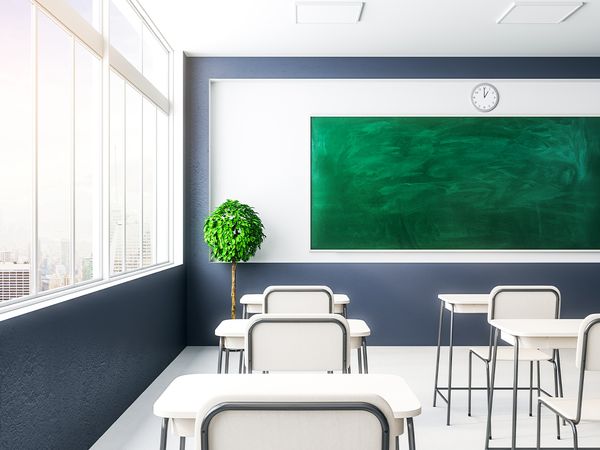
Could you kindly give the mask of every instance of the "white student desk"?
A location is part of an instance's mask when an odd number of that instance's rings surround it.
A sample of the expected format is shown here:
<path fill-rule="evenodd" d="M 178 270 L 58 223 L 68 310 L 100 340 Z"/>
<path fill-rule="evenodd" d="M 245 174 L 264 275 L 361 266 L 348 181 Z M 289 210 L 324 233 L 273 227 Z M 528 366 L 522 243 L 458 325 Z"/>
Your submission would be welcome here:
<path fill-rule="evenodd" d="M 494 330 L 490 387 L 490 397 L 488 411 L 485 450 L 489 449 L 491 429 L 491 418 L 493 406 L 494 387 L 496 366 L 496 358 L 499 338 L 513 345 L 514 349 L 513 409 L 512 414 L 512 436 L 511 449 L 516 450 L 516 446 L 518 371 L 519 349 L 524 348 L 555 349 L 576 348 L 579 329 L 583 319 L 497 319 L 489 322 Z"/>
<path fill-rule="evenodd" d="M 489 303 L 489 294 L 439 294 L 440 305 L 437 348 L 433 405 L 435 408 L 438 394 L 447 404 L 447 425 L 450 425 L 452 391 L 457 389 L 464 390 L 468 388 L 464 387 L 452 387 L 453 356 L 454 322 L 454 314 L 487 314 Z M 449 347 L 448 384 L 446 388 L 438 386 L 440 356 L 441 339 L 442 333 L 444 310 L 450 312 Z M 447 390 L 447 397 L 442 394 L 441 390 Z"/>
<path fill-rule="evenodd" d="M 421 404 L 403 378 L 395 375 L 375 374 L 270 374 L 238 375 L 195 374 L 180 376 L 172 382 L 154 404 L 153 411 L 155 415 L 162 418 L 160 449 L 166 450 L 168 422 L 172 419 L 180 439 L 180 449 L 185 448 L 185 436 L 193 436 L 196 415 L 206 402 L 218 397 L 222 398 L 238 394 L 247 394 L 266 397 L 272 402 L 274 396 L 291 394 L 305 396 L 307 401 L 317 395 L 330 395 L 338 397 L 342 402 L 345 394 L 352 393 L 377 394 L 388 403 L 396 419 L 406 420 L 410 448 L 414 448 L 414 435 L 413 418 L 421 414 Z"/>
<path fill-rule="evenodd" d="M 242 306 L 242 318 L 247 319 L 251 313 L 252 314 L 262 313 L 264 298 L 263 294 L 246 294 L 241 297 L 240 302 Z M 348 296 L 344 294 L 334 294 L 333 297 L 334 309 L 334 313 L 347 317 L 347 307 L 350 302 L 350 300 Z"/>
<path fill-rule="evenodd" d="M 218 373 L 222 373 L 222 357 L 225 352 L 225 373 L 228 373 L 229 365 L 229 351 L 240 351 L 240 359 L 239 372 L 241 372 L 243 356 L 242 353 L 245 347 L 245 337 L 250 319 L 228 319 L 222 321 L 215 330 L 215 335 L 219 337 Z M 359 373 L 368 373 L 368 362 L 366 338 L 371 335 L 371 330 L 363 320 L 353 319 L 347 319 L 350 333 L 351 343 L 351 349 L 357 348 L 358 353 L 359 369 Z"/>

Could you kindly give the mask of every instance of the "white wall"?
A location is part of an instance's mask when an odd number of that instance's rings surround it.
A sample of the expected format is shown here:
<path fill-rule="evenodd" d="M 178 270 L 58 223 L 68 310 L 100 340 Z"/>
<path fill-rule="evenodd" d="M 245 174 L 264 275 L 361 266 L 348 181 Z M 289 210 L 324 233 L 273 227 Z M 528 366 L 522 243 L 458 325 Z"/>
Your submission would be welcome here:
<path fill-rule="evenodd" d="M 212 209 L 227 198 L 237 199 L 256 207 L 265 225 L 267 237 L 254 262 L 488 262 L 600 261 L 600 252 L 594 251 L 492 251 L 310 251 L 310 116 L 481 116 L 470 103 L 471 90 L 482 80 L 211 80 L 210 204 Z M 600 116 L 600 80 L 485 80 L 493 83 L 500 91 L 500 104 L 489 116 Z"/>

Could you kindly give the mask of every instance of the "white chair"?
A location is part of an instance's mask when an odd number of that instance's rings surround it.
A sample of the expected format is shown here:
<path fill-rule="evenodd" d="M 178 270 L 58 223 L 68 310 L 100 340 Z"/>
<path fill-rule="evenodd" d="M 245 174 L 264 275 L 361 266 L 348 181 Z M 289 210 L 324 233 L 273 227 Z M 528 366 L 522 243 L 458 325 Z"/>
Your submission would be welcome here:
<path fill-rule="evenodd" d="M 263 293 L 263 313 L 334 313 L 334 298 L 332 290 L 326 286 L 310 286 L 268 286 Z"/>
<path fill-rule="evenodd" d="M 336 313 L 336 308 L 333 291 L 327 286 L 316 285 L 312 286 L 308 285 L 298 285 L 294 286 L 279 285 L 267 287 L 263 294 L 263 313 Z M 368 373 L 368 359 L 366 337 L 361 339 L 351 340 L 352 349 L 357 349 L 359 373 Z"/>
<path fill-rule="evenodd" d="M 490 293 L 488 320 L 499 319 L 558 319 L 560 315 L 561 298 L 559 290 L 553 286 L 497 286 Z M 540 361 L 547 361 L 553 364 L 554 372 L 555 392 L 556 396 L 562 395 L 562 382 L 559 353 L 556 349 L 550 354 L 537 349 L 521 349 L 519 353 L 519 361 L 529 362 L 530 374 L 529 399 L 529 415 L 532 416 L 533 402 L 533 371 L 534 361 L 537 365 L 537 386 L 538 396 L 542 391 L 540 384 Z M 484 362 L 486 368 L 487 390 L 489 400 L 490 376 L 490 369 L 492 350 L 492 333 L 490 333 L 490 342 L 488 347 L 477 347 L 469 349 L 468 404 L 468 415 L 471 416 L 472 378 L 472 360 L 474 356 Z M 512 347 L 498 347 L 497 361 L 509 361 L 514 362 L 514 352 Z"/>
<path fill-rule="evenodd" d="M 587 317 L 582 324 L 579 331 L 576 354 L 576 365 L 579 370 L 579 381 L 577 397 L 573 398 L 539 397 L 537 411 L 537 449 L 540 450 L 541 430 L 541 409 L 542 405 L 565 420 L 571 427 L 573 434 L 573 450 L 578 450 L 578 440 L 577 425 L 582 421 L 600 421 L 600 398 L 592 399 L 584 398 L 584 384 L 586 371 L 600 371 L 600 314 L 594 314 Z"/>
<path fill-rule="evenodd" d="M 338 395 L 318 395 L 307 398 L 297 394 L 272 394 L 268 395 L 236 394 L 212 399 L 198 412 L 195 423 L 196 450 L 392 450 L 396 449 L 397 437 L 404 433 L 404 421 L 395 419 L 389 405 L 376 394 L 357 394 L 349 392 L 342 397 Z M 411 450 L 415 450 L 412 419 L 409 423 L 409 445 Z M 290 392 L 294 392 L 294 387 L 290 385 Z"/>
<path fill-rule="evenodd" d="M 251 318 L 246 332 L 245 347 L 246 368 L 249 374 L 255 371 L 263 372 L 278 371 L 325 371 L 329 372 L 338 371 L 345 373 L 349 372 L 350 338 L 350 333 L 347 321 L 342 316 L 334 314 L 258 314 Z"/>

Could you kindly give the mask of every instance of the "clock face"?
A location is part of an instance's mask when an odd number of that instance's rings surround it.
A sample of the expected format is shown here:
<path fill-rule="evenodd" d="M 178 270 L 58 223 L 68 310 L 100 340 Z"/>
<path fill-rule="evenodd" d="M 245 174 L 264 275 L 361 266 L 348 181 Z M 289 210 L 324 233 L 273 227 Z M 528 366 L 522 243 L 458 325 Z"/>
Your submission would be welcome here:
<path fill-rule="evenodd" d="M 487 83 L 483 83 L 476 86 L 473 90 L 471 95 L 471 99 L 474 106 L 479 110 L 483 112 L 488 112 L 492 110 L 497 106 L 499 99 L 499 94 L 497 89 L 492 85 Z"/>

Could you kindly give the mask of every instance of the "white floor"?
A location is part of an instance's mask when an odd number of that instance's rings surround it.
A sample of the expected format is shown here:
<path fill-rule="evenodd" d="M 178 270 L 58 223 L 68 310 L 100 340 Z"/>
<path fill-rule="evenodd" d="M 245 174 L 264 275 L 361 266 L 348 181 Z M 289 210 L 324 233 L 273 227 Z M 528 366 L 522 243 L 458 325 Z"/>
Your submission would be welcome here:
<path fill-rule="evenodd" d="M 445 426 L 446 410 L 444 403 L 438 400 L 438 407 L 432 408 L 435 347 L 369 347 L 370 373 L 391 373 L 403 376 L 422 402 L 423 414 L 414 420 L 418 450 L 482 450 L 484 446 L 485 424 L 485 395 L 483 391 L 475 393 L 473 399 L 473 417 L 466 416 L 466 392 L 455 392 L 453 396 L 452 427 Z M 91 450 L 137 449 L 142 450 L 159 448 L 160 419 L 152 415 L 152 405 L 171 381 L 179 375 L 194 373 L 213 373 L 216 369 L 217 347 L 187 347 L 182 352 L 95 444 Z M 494 410 L 494 434 L 493 447 L 508 447 L 510 443 L 511 404 L 512 392 L 497 392 Z M 518 431 L 518 446 L 523 447 L 535 447 L 535 418 L 528 417 L 528 395 L 524 390 L 520 396 Z M 556 440 L 554 418 L 546 412 L 543 419 L 542 444 L 545 448 L 568 448 L 572 446 L 570 427 L 562 427 L 563 441 Z M 574 395 L 578 375 L 574 365 L 574 351 L 562 351 L 565 396 Z M 600 448 L 600 424 L 596 423 L 580 424 L 580 447 Z M 467 348 L 456 348 L 454 360 L 454 385 L 466 385 L 467 375 Z M 510 383 L 512 379 L 512 363 L 499 363 L 498 382 Z M 591 373 L 587 384 L 587 393 L 600 397 L 600 376 Z M 552 372 L 549 364 L 542 364 L 542 384 L 550 391 L 553 386 Z M 482 363 L 474 361 L 475 382 L 483 383 L 485 375 Z M 178 450 L 178 439 L 170 433 L 168 443 L 168 450 Z M 522 386 L 528 384 L 528 366 L 525 362 L 520 371 L 523 376 Z M 446 355 L 444 351 L 441 377 L 445 385 L 447 370 Z M 403 450 L 408 448 L 406 440 L 403 436 L 400 442 Z M 195 448 L 193 440 L 188 439 L 187 450 Z M 230 366 L 237 368 L 235 355 Z M 353 373 L 357 366 L 354 360 Z"/>

